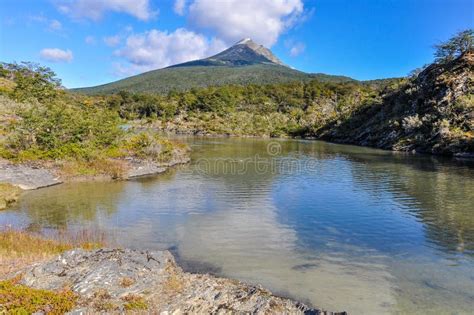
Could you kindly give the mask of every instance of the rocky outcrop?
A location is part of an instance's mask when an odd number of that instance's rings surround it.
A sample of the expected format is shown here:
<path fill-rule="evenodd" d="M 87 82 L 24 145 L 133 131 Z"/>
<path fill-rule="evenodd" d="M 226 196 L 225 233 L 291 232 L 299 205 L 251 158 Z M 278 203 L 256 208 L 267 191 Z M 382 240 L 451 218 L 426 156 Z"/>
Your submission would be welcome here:
<path fill-rule="evenodd" d="M 440 64 L 436 63 L 429 66 L 416 77 L 396 91 L 387 93 L 384 98 L 382 104 L 372 104 L 363 106 L 344 121 L 338 121 L 324 127 L 317 132 L 316 136 L 325 140 L 334 142 L 355 144 L 399 151 L 410 151 L 448 155 L 474 156 L 474 55 L 467 53 L 448 63 Z"/>
<path fill-rule="evenodd" d="M 61 183 L 61 180 L 52 172 L 44 168 L 35 167 L 30 165 L 16 164 L 11 163 L 5 160 L 0 160 L 0 183 L 8 183 L 18 187 L 24 190 L 29 190 L 56 185 Z"/>
<path fill-rule="evenodd" d="M 183 150 L 182 151 L 176 150 L 175 151 L 172 158 L 168 162 L 162 163 L 157 163 L 153 161 L 136 159 L 129 159 L 127 162 L 129 163 L 130 167 L 127 173 L 127 178 L 132 178 L 144 176 L 149 176 L 159 174 L 165 172 L 169 168 L 177 165 L 189 163 L 190 162 L 190 158 L 187 152 Z"/>
<path fill-rule="evenodd" d="M 168 314 L 227 314 L 231 313 L 248 314 L 272 314 L 276 313 L 299 314 L 336 314 L 315 309 L 301 303 L 277 296 L 259 286 L 245 284 L 241 282 L 207 275 L 186 273 L 177 264 L 169 251 L 141 251 L 125 249 L 103 249 L 92 251 L 77 250 L 68 251 L 52 261 L 38 264 L 23 271 L 22 284 L 39 289 L 58 290 L 68 287 L 80 296 L 79 304 L 73 313 L 120 312 L 127 310 L 139 309 L 145 312 Z"/>
<path fill-rule="evenodd" d="M 58 170 L 58 166 L 52 164 L 48 166 L 12 163 L 6 160 L 0 159 L 0 184 L 10 184 L 25 190 L 30 190 L 42 188 L 60 184 L 64 181 L 79 181 L 99 179 L 112 179 L 112 177 L 103 175 L 97 176 L 71 176 L 64 178 L 58 174 L 62 174 Z M 159 174 L 164 172 L 169 168 L 181 164 L 185 164 L 190 162 L 189 152 L 185 149 L 174 149 L 170 161 L 164 162 L 157 162 L 152 160 L 132 158 L 125 158 L 123 162 L 127 165 L 125 175 L 122 179 L 128 179 L 143 176 L 149 176 Z"/>

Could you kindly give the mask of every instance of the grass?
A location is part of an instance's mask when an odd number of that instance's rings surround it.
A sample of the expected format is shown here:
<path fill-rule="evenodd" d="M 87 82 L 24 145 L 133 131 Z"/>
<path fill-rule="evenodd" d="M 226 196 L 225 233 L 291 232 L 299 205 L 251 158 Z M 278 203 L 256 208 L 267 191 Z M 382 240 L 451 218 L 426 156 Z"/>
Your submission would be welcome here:
<path fill-rule="evenodd" d="M 113 179 L 121 179 L 126 177 L 128 166 L 126 162 L 122 160 L 113 159 L 99 158 L 91 161 L 77 160 L 71 160 L 65 161 L 61 163 L 59 172 L 63 178 L 69 178 L 77 176 L 89 176 L 93 177 L 101 175 L 109 176 Z"/>
<path fill-rule="evenodd" d="M 115 310 L 118 307 L 113 303 L 111 301 L 111 295 L 104 289 L 100 289 L 94 293 L 92 297 L 88 302 L 96 311 L 101 312 L 107 312 Z"/>
<path fill-rule="evenodd" d="M 129 287 L 135 283 L 135 280 L 131 278 L 127 277 L 125 277 L 121 279 L 120 286 L 124 288 L 125 288 Z"/>
<path fill-rule="evenodd" d="M 80 231 L 76 233 L 61 232 L 55 237 L 58 239 L 48 239 L 38 234 L 34 234 L 26 231 L 8 228 L 0 232 L 0 278 L 8 274 L 21 269 L 36 262 L 47 260 L 65 251 L 78 247 L 89 250 L 103 246 L 105 237 L 87 230 Z"/>
<path fill-rule="evenodd" d="M 124 309 L 128 311 L 139 310 L 144 310 L 148 309 L 148 304 L 145 299 L 141 296 L 134 294 L 129 294 L 125 296 L 121 299 L 125 302 L 124 305 Z"/>
<path fill-rule="evenodd" d="M 75 248 L 80 247 L 87 250 L 102 247 L 104 243 L 104 236 L 88 230 L 84 230 L 74 233 L 66 231 L 60 232 L 56 235 L 56 239 L 48 239 L 38 234 L 34 234 L 27 231 L 8 228 L 0 232 L 0 279 L 27 266 L 37 262 L 49 259 L 65 251 Z M 21 278 L 21 273 L 20 276 L 10 279 L 0 281 L 0 314 L 29 314 L 37 312 L 41 312 L 49 314 L 63 314 L 71 310 L 75 306 L 78 299 L 77 295 L 67 288 L 56 292 L 54 291 L 33 289 L 18 283 Z"/>
<path fill-rule="evenodd" d="M 175 269 L 176 268 L 173 264 L 169 264 L 166 266 L 166 270 L 169 275 L 169 276 L 164 284 L 164 286 L 165 290 L 169 293 L 174 294 L 181 292 L 183 290 L 184 286 L 183 280 L 178 276 L 176 275 L 178 274 Z"/>
<path fill-rule="evenodd" d="M 0 183 L 0 210 L 2 210 L 6 208 L 17 201 L 20 193 L 21 193 L 21 189 L 17 187 L 10 184 L 4 183 Z"/>
<path fill-rule="evenodd" d="M 8 280 L 0 281 L 0 314 L 30 314 L 38 312 L 50 314 L 63 314 L 73 309 L 78 298 L 71 290 L 66 289 L 56 292 L 47 290 L 33 289 L 17 283 L 18 279 Z"/>

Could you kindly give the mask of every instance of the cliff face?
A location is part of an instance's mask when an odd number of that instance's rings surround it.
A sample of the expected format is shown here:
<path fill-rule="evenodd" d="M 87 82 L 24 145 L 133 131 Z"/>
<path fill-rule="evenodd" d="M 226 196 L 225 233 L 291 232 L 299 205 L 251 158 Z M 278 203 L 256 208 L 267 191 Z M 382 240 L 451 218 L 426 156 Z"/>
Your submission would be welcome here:
<path fill-rule="evenodd" d="M 336 142 L 369 146 L 400 151 L 410 151 L 449 155 L 455 155 L 474 154 L 474 55 L 466 54 L 447 64 L 432 64 L 398 90 L 384 95 L 382 104 L 374 104 L 362 107 L 356 111 L 346 120 L 333 123 L 319 130 L 316 135 L 325 140 Z"/>

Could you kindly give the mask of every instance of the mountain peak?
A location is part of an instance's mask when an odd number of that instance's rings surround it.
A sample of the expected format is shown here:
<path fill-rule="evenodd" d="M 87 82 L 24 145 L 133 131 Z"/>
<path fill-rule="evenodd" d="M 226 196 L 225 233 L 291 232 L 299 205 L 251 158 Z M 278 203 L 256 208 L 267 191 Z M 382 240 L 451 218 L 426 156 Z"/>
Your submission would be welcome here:
<path fill-rule="evenodd" d="M 236 43 L 233 45 L 247 44 L 245 43 L 253 42 L 251 38 L 245 38 Z"/>
<path fill-rule="evenodd" d="M 271 64 L 284 65 L 270 50 L 262 45 L 257 44 L 250 38 L 244 38 L 229 48 L 218 54 L 214 56 L 207 58 L 209 60 L 218 60 L 228 64 L 235 65 L 258 64 L 262 63 L 265 64 Z"/>
<path fill-rule="evenodd" d="M 213 56 L 203 59 L 188 62 L 172 66 L 170 67 L 197 66 L 241 66 L 259 64 L 269 64 L 285 66 L 271 51 L 262 45 L 256 43 L 250 38 L 244 38 L 229 48 Z"/>

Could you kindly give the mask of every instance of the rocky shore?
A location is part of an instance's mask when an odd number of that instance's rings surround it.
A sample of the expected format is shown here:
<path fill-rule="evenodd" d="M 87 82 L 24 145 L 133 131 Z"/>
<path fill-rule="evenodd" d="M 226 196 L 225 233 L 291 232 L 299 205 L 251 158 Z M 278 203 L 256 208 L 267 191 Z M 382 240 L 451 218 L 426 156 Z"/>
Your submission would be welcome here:
<path fill-rule="evenodd" d="M 47 167 L 30 164 L 17 164 L 4 160 L 0 159 L 0 210 L 4 209 L 10 204 L 17 200 L 21 190 L 32 190 L 60 184 L 68 181 L 101 180 L 112 180 L 112 176 L 74 176 L 65 178 L 60 175 L 60 173 L 56 167 Z M 129 158 L 131 159 L 124 160 L 127 166 L 125 175 L 121 179 L 125 180 L 143 176 L 150 176 L 159 174 L 164 172 L 169 168 L 177 165 L 189 163 L 190 159 L 186 153 L 175 157 L 166 163 L 159 163 L 152 161 Z"/>
<path fill-rule="evenodd" d="M 245 314 L 347 314 L 344 312 L 336 313 L 319 310 L 289 299 L 276 296 L 267 290 L 259 286 L 245 284 L 239 281 L 221 278 L 206 274 L 193 274 L 185 272 L 177 265 L 171 253 L 167 251 L 142 251 L 126 249 L 102 249 L 90 251 L 76 249 L 65 253 L 50 261 L 39 263 L 20 272 L 21 276 L 21 284 L 37 289 L 44 289 L 56 291 L 68 288 L 78 295 L 77 306 L 69 313 L 73 314 L 110 313 L 122 313 L 126 311 L 135 311 L 141 313 L 180 314 Z"/>

